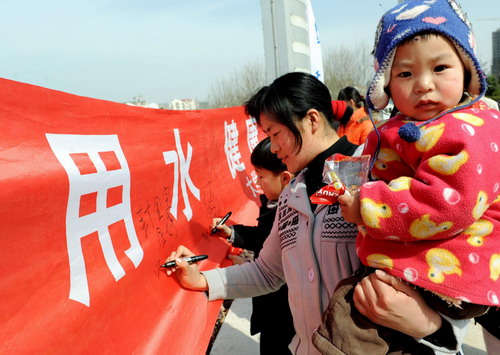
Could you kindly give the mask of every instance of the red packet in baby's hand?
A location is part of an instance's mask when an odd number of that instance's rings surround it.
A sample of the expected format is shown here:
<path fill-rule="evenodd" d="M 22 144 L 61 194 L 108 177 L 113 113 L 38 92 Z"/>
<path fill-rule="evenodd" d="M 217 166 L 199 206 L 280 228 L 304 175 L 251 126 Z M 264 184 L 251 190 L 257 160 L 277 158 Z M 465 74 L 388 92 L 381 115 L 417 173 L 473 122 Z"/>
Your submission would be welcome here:
<path fill-rule="evenodd" d="M 366 182 L 368 178 L 369 160 L 369 156 L 365 155 L 353 157 L 337 153 L 326 159 L 323 172 L 323 182 L 327 184 L 316 192 L 310 197 L 311 202 L 315 204 L 334 204 L 338 202 L 338 196 L 349 192 L 349 190 L 356 191 L 362 184 Z"/>
<path fill-rule="evenodd" d="M 321 188 L 313 194 L 310 198 L 311 202 L 315 204 L 324 204 L 329 205 L 337 203 L 338 199 L 338 196 L 344 194 L 346 190 L 342 182 L 338 178 L 334 172 L 330 172 L 330 179 L 334 181 Z"/>

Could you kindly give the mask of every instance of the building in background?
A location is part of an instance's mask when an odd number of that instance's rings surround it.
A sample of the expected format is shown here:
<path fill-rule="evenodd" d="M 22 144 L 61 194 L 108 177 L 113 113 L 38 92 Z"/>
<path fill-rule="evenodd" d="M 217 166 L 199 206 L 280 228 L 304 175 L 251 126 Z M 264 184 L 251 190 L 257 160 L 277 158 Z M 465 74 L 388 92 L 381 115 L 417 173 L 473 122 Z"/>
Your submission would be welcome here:
<path fill-rule="evenodd" d="M 261 0 L 261 5 L 264 41 L 264 46 L 266 73 L 266 81 L 271 82 L 276 78 L 286 73 L 295 71 L 311 73 L 323 82 L 323 70 L 320 41 L 310 0 L 284 0 L 280 1 L 266 0 Z"/>
<path fill-rule="evenodd" d="M 193 99 L 175 99 L 169 102 L 168 108 L 172 110 L 195 110 L 199 109 L 199 105 L 197 101 Z"/>
<path fill-rule="evenodd" d="M 149 108 L 153 108 L 157 109 L 161 108 L 159 104 L 152 102 L 153 103 L 148 102 L 141 96 L 136 96 L 129 102 L 125 102 L 125 104 L 132 106 L 136 106 Z"/>
<path fill-rule="evenodd" d="M 498 29 L 492 33 L 492 61 L 491 74 L 497 77 L 500 81 L 500 28 Z"/>

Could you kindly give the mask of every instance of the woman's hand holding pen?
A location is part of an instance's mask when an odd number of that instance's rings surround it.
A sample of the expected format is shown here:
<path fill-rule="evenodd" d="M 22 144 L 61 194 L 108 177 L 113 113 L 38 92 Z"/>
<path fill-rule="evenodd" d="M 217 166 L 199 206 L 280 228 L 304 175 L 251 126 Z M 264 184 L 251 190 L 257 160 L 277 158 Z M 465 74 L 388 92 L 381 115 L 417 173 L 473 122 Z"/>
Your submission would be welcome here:
<path fill-rule="evenodd" d="M 199 271 L 198 265 L 196 263 L 190 264 L 181 258 L 190 257 L 196 255 L 184 246 L 180 245 L 177 250 L 172 252 L 170 256 L 164 261 L 167 262 L 174 260 L 176 261 L 177 266 L 172 268 L 167 268 L 166 271 L 167 275 L 175 274 L 182 286 L 188 289 L 203 291 L 208 291 L 208 285 L 204 276 Z"/>
<path fill-rule="evenodd" d="M 218 232 L 219 236 L 223 236 L 227 238 L 231 236 L 231 232 L 232 232 L 231 228 L 224 224 L 220 224 L 219 226 L 219 222 L 223 219 L 221 218 L 213 218 L 212 222 L 209 229 L 211 232 L 214 228 L 218 230 Z"/>

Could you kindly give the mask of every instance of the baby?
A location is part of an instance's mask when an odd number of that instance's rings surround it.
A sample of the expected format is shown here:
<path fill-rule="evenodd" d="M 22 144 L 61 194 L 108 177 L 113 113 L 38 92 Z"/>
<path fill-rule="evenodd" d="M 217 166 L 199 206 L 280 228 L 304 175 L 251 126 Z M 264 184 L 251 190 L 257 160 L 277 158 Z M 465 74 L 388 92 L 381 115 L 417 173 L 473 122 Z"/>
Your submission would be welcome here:
<path fill-rule="evenodd" d="M 379 110 L 385 107 L 391 97 L 400 113 L 386 122 L 369 135 L 363 153 L 372 155 L 371 177 L 376 180 L 363 185 L 357 195 L 339 197 L 344 219 L 358 224 L 357 252 L 364 266 L 383 270 L 420 288 L 427 303 L 445 317 L 463 319 L 481 315 L 491 306 L 499 306 L 500 286 L 500 165 L 492 163 L 500 157 L 500 112 L 489 108 L 481 99 L 486 89 L 485 76 L 474 53 L 474 40 L 470 24 L 456 2 L 451 0 L 407 0 L 384 15 L 378 27 L 375 46 L 376 72 L 366 98 L 371 109 Z M 316 337 L 328 337 L 336 350 L 342 352 L 373 351 L 377 353 L 405 349 L 400 341 L 403 334 L 379 326 L 378 332 L 368 333 L 375 325 L 366 326 L 368 336 L 360 335 L 355 350 L 341 338 L 352 337 L 359 325 L 360 313 L 327 312 L 325 324 L 342 324 L 342 329 L 335 329 L 329 334 L 321 327 Z M 352 289 L 371 269 L 343 284 L 332 298 L 329 308 L 333 309 L 337 303 L 352 302 L 353 294 L 345 290 L 347 283 Z M 355 318 L 352 322 L 337 320 L 342 317 Z M 424 349 L 415 349 L 416 353 L 422 353 Z"/>

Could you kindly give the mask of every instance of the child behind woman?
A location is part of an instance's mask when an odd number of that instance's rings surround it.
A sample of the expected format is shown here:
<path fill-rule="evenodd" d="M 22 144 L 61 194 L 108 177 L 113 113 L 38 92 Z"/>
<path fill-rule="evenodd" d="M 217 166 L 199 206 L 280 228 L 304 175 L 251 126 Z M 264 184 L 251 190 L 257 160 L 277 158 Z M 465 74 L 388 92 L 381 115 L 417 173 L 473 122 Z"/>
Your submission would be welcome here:
<path fill-rule="evenodd" d="M 498 306 L 500 294 L 500 166 L 491 162 L 500 159 L 500 112 L 491 109 L 480 100 L 486 89 L 485 77 L 474 54 L 472 34 L 470 24 L 456 2 L 451 0 L 408 0 L 386 13 L 379 24 L 375 51 L 377 71 L 366 98 L 371 108 L 379 110 L 386 106 L 390 96 L 400 113 L 380 127 L 368 137 L 364 153 L 373 155 L 371 174 L 376 180 L 363 185 L 358 195 L 340 197 L 344 219 L 358 224 L 357 252 L 364 265 L 380 269 L 418 286 L 429 304 L 446 318 L 465 319 L 481 315 L 491 306 Z M 317 333 L 317 344 L 323 344 L 323 349 L 348 353 L 367 351 L 384 354 L 390 351 L 406 351 L 410 353 L 433 353 L 430 349 L 407 349 L 402 341 L 403 334 L 367 323 L 367 319 L 345 306 L 345 312 L 331 312 L 324 318 L 327 325 Z M 365 279 L 357 286 L 357 277 L 341 286 L 332 298 L 329 308 L 336 309 L 352 303 L 363 303 L 364 294 L 371 292 Z M 366 331 L 360 331 L 359 322 L 364 323 Z M 442 344 L 451 349 L 457 344 Z M 354 332 L 360 337 L 353 341 Z M 358 349 L 350 347 L 354 341 Z"/>
<path fill-rule="evenodd" d="M 293 175 L 286 170 L 286 166 L 271 151 L 270 138 L 265 138 L 253 150 L 251 156 L 251 162 L 257 174 L 259 184 L 264 194 L 260 196 L 261 202 L 257 226 L 234 225 L 229 227 L 224 224 L 216 227 L 234 246 L 253 251 L 256 259 L 262 247 L 271 230 L 276 214 L 278 199 L 280 194 Z M 252 313 L 250 321 L 252 335 L 260 333 L 260 355 L 271 354 L 291 354 L 288 347 L 295 333 L 292 317 L 288 303 L 288 289 L 285 283 L 278 291 L 264 295 L 252 298 Z M 221 219 L 216 217 L 212 222 L 211 231 Z M 242 263 L 237 261 L 233 259 L 237 263 Z"/>

